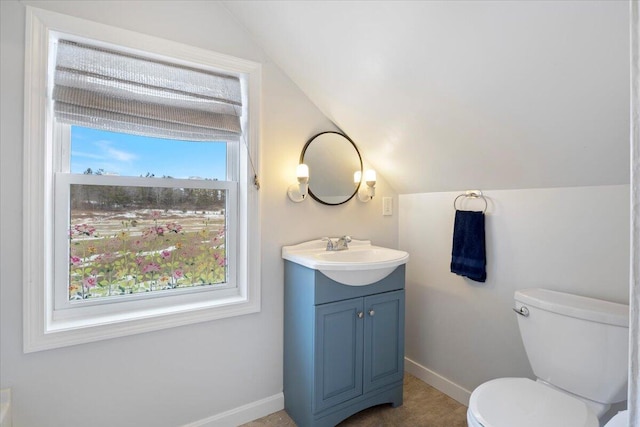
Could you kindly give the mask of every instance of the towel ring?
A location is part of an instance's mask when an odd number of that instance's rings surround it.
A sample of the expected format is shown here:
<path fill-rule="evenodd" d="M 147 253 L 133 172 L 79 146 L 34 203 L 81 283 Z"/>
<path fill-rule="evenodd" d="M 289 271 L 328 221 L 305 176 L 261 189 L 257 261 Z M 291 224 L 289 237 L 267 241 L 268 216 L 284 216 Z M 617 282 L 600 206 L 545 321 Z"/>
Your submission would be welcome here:
<path fill-rule="evenodd" d="M 482 210 L 483 215 L 486 211 L 488 207 L 488 203 L 485 197 L 483 196 L 482 191 L 478 190 L 469 190 L 464 193 L 459 195 L 455 198 L 453 203 L 454 209 L 454 210 L 458 210 L 456 204 L 459 198 L 463 197 L 468 198 L 481 198 L 484 202 L 485 206 L 483 212 Z"/>

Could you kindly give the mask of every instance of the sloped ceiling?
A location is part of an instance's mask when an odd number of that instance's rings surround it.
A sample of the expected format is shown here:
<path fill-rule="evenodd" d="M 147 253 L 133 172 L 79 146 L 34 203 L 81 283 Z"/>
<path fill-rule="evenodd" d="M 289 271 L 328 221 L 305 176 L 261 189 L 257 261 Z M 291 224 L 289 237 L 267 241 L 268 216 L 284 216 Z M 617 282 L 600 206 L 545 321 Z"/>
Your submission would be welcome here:
<path fill-rule="evenodd" d="M 502 189 L 620 184 L 629 182 L 629 7 L 626 1 L 305 1 L 226 1 L 225 6 L 253 36 L 255 40 L 325 114 L 356 142 L 366 160 L 378 170 L 400 194 L 473 188 Z"/>

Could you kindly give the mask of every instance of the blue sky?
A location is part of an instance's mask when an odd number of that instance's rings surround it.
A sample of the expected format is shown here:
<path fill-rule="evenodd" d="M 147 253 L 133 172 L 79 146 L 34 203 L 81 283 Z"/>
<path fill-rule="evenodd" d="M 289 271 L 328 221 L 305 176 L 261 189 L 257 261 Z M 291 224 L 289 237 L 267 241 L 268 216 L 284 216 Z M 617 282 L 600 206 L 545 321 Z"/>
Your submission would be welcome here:
<path fill-rule="evenodd" d="M 94 171 L 102 169 L 106 172 L 125 176 L 144 176 L 149 172 L 158 177 L 165 175 L 177 178 L 197 177 L 224 180 L 226 179 L 226 144 L 219 142 L 194 142 L 146 137 L 73 126 L 71 140 L 71 172 L 80 174 L 90 168 Z"/>

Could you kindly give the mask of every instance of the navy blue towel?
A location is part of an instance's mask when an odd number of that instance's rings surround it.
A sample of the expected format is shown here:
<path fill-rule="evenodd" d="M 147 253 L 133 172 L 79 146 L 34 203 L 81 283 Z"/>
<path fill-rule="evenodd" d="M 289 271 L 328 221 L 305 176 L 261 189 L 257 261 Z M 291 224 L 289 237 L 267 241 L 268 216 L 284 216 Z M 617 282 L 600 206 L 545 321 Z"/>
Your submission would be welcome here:
<path fill-rule="evenodd" d="M 467 277 L 472 280 L 479 282 L 486 282 L 486 276 L 485 227 L 484 218 L 484 213 L 475 211 L 464 211 L 456 210 L 453 237 L 452 257 L 451 264 L 451 272 Z"/>

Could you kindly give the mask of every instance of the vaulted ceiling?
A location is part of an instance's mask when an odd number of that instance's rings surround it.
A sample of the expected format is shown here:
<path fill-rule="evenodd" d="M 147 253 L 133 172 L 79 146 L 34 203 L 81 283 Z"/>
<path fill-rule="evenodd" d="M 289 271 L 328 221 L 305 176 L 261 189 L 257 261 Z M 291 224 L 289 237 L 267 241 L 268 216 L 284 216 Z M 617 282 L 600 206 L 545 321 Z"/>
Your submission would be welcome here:
<path fill-rule="evenodd" d="M 356 142 L 366 160 L 400 193 L 459 190 L 470 188 L 501 189 L 623 184 L 629 182 L 629 7 L 626 1 L 513 1 L 225 1 L 225 6 L 321 111 Z"/>

